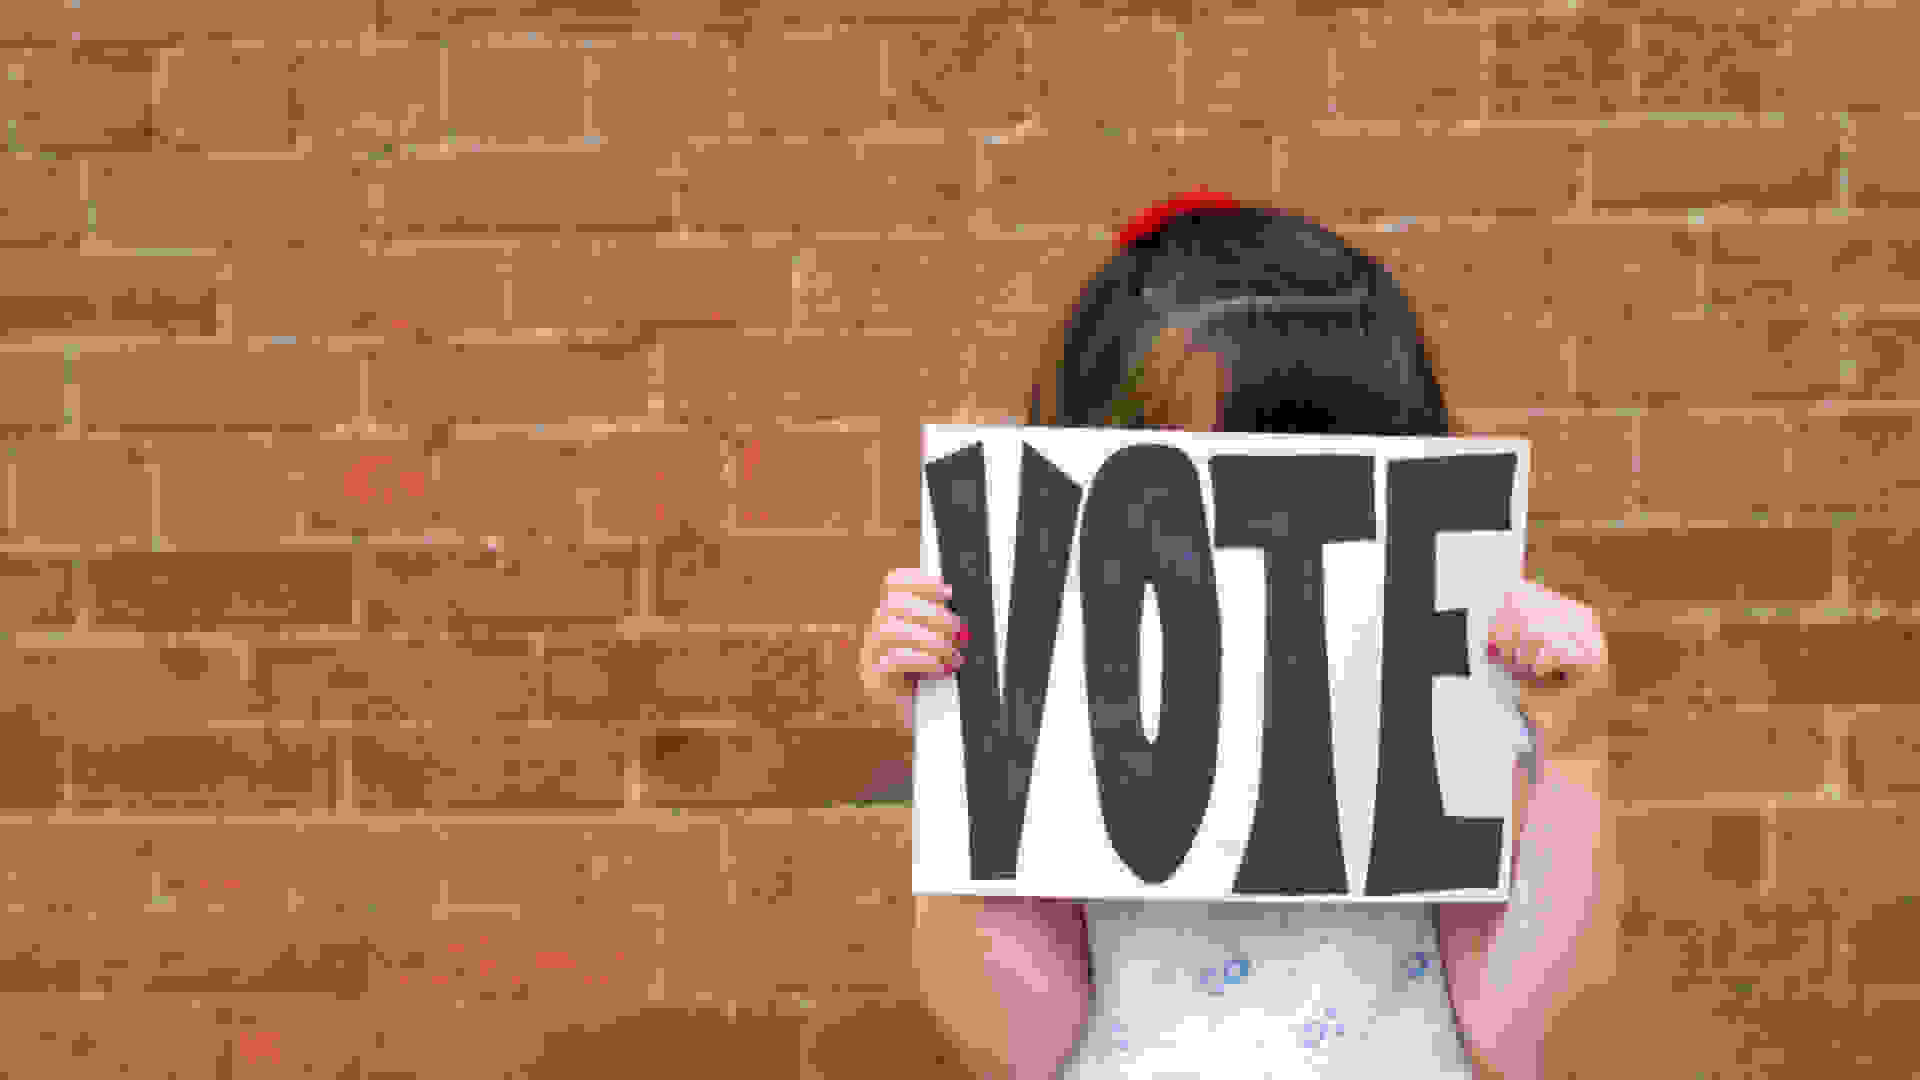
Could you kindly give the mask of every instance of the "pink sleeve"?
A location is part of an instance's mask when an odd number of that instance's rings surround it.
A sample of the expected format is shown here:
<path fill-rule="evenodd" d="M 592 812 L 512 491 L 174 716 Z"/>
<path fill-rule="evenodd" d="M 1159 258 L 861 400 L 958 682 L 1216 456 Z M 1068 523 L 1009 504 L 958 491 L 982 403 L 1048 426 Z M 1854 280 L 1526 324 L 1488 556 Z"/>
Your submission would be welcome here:
<path fill-rule="evenodd" d="M 1599 888 L 1595 854 L 1600 840 L 1604 811 L 1601 795 L 1561 765 L 1549 760 L 1544 762 L 1515 845 L 1513 897 L 1508 905 L 1446 904 L 1438 906 L 1438 930 L 1456 1014 L 1469 1045 L 1507 1080 L 1536 1080 L 1541 1076 L 1544 1036 L 1565 990 L 1570 987 L 1575 946 L 1596 912 Z"/>
<path fill-rule="evenodd" d="M 1086 1018 L 1091 996 L 1083 906 L 1068 900 L 990 897 L 981 908 L 978 925 L 990 943 L 986 959 L 987 973 L 1008 1016 L 1012 1080 L 1051 1078 L 1072 1052 Z"/>

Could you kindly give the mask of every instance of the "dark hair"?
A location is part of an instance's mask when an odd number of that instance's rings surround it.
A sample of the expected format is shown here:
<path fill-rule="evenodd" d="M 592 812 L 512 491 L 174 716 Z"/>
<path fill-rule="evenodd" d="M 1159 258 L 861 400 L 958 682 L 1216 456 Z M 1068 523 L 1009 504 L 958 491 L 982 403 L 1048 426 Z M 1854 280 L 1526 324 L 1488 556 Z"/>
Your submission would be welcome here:
<path fill-rule="evenodd" d="M 1242 207 L 1195 210 L 1173 216 L 1157 229 L 1136 237 L 1089 280 L 1062 331 L 1060 360 L 1038 376 L 1030 406 L 1029 424 L 1073 427 L 1141 425 L 1141 417 L 1128 409 L 1144 359 L 1161 330 L 1186 328 L 1197 345 L 1221 356 L 1228 370 L 1225 429 L 1246 432 L 1440 436 L 1449 433 L 1450 418 L 1428 360 L 1414 313 L 1388 270 L 1315 222 L 1273 210 Z"/>

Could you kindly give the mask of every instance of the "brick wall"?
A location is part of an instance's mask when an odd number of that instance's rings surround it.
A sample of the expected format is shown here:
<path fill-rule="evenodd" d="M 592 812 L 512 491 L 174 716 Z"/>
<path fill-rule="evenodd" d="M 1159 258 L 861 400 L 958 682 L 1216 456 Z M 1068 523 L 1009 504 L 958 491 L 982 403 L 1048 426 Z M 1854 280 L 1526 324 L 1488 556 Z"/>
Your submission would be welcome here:
<path fill-rule="evenodd" d="M 1561 1075 L 1911 1076 L 1920 887 L 1909 870 L 1920 681 L 1905 677 L 1920 589 L 1904 541 L 1920 502 L 1909 356 L 1920 333 L 1920 93 L 1912 79 L 1915 4 L 1425 4 L 1051 5 L 566 2 L 9 0 L 0 21 L 0 412 L 6 500 L 0 559 L 5 922 L 0 1074 L 16 1076 L 941 1076 L 951 1051 L 910 997 L 905 811 L 844 805 L 908 745 L 885 717 L 857 705 L 850 650 L 883 571 L 917 559 L 917 424 L 1014 406 L 1048 332 L 1130 212 L 1196 182 L 1313 214 L 1392 265 L 1420 308 L 1445 387 L 1468 428 L 1536 440 L 1532 569 L 1601 609 L 1614 629 L 1621 695 L 1605 707 L 1626 913 L 1616 980 L 1555 1033 Z"/>

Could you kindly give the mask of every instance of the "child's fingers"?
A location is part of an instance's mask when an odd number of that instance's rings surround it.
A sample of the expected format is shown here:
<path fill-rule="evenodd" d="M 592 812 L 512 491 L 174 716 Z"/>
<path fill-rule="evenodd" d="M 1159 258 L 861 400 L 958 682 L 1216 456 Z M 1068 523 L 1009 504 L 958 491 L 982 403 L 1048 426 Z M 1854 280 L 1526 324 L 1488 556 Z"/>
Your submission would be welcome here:
<path fill-rule="evenodd" d="M 962 629 L 962 622 L 940 601 L 928 599 L 910 592 L 890 591 L 883 600 L 882 609 L 887 615 L 920 624 L 944 638 L 955 638 Z"/>
<path fill-rule="evenodd" d="M 889 572 L 883 585 L 887 591 L 910 592 L 944 601 L 951 598 L 951 589 L 938 578 L 916 568 L 902 568 Z"/>
<path fill-rule="evenodd" d="M 909 648 L 897 648 L 886 653 L 878 663 L 877 670 L 900 693 L 908 693 L 913 678 L 942 677 L 950 671 L 951 667 L 937 655 Z"/>
<path fill-rule="evenodd" d="M 948 638 L 920 624 L 899 618 L 889 618 L 877 631 L 878 644 L 883 650 L 890 651 L 897 648 L 907 648 L 939 658 L 948 667 L 957 666 L 963 655 Z"/>

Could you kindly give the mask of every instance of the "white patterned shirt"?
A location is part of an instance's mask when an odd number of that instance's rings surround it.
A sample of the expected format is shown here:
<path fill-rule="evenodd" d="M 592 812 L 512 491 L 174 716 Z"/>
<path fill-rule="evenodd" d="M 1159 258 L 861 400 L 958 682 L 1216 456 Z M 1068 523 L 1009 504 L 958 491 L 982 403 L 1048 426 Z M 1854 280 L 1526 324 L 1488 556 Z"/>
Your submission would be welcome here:
<path fill-rule="evenodd" d="M 1155 901 L 1087 901 L 1086 906 L 1094 992 L 1087 1025 L 1062 1076 L 1069 1080 L 1316 1078 L 1472 1080 L 1473 1072 L 1460 1040 L 1437 947 L 1433 908 L 1426 904 L 1321 904 L 1289 905 Z"/>

